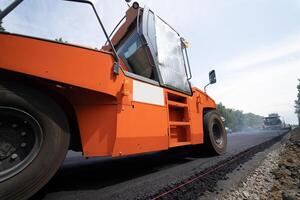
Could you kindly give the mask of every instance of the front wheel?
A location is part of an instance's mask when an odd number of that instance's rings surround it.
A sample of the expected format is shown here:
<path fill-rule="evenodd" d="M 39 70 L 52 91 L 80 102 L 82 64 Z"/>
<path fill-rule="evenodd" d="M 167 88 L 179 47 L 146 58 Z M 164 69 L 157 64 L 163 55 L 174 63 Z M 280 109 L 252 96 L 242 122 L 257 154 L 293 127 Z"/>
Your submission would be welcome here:
<path fill-rule="evenodd" d="M 45 185 L 58 169 L 65 157 L 69 144 L 69 130 L 67 120 L 63 112 L 53 100 L 36 90 L 11 83 L 4 83 L 0 82 L 0 189 L 0 200 L 11 199 L 27 199 Z"/>
<path fill-rule="evenodd" d="M 203 124 L 204 128 L 204 144 L 208 152 L 215 155 L 220 155 L 225 153 L 226 152 L 227 144 L 227 136 L 224 125 L 221 119 L 220 114 L 215 110 L 214 110 L 207 112 L 204 116 Z"/>

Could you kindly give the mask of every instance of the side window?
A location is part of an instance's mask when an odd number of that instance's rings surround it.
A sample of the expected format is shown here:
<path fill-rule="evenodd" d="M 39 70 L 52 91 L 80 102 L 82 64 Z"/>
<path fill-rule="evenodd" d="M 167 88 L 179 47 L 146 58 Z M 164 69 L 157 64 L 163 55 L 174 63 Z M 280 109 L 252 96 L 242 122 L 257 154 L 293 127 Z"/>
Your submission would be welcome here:
<path fill-rule="evenodd" d="M 153 68 L 149 60 L 145 47 L 142 42 L 140 38 L 135 28 L 135 30 L 131 33 L 129 33 L 127 37 L 123 39 L 123 40 L 119 46 L 118 45 L 117 51 L 122 60 L 128 68 L 130 72 L 150 79 L 154 79 L 153 70 Z"/>

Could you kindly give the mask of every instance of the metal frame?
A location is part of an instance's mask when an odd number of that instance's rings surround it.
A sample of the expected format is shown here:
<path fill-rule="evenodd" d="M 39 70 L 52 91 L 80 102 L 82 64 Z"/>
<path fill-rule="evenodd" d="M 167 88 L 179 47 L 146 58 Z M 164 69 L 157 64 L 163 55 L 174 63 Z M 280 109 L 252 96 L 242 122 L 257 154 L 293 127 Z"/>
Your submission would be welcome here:
<path fill-rule="evenodd" d="M 22 0 L 16 0 L 8 6 L 0 13 L 0 20 L 1 20 L 6 16 L 13 10 L 22 2 L 24 1 Z"/>
<path fill-rule="evenodd" d="M 112 31 L 109 36 L 110 39 L 111 37 L 120 25 L 126 18 L 126 16 L 124 16 L 118 23 Z M 106 46 L 108 42 L 108 39 L 105 43 Z"/>
<path fill-rule="evenodd" d="M 159 82 L 156 81 L 142 76 L 132 73 L 133 72 L 124 71 L 124 74 L 128 77 L 138 80 L 142 81 L 143 82 L 158 86 L 159 86 Z"/>
<path fill-rule="evenodd" d="M 88 4 L 92 7 L 94 12 L 101 27 L 109 44 L 110 45 L 113 52 L 113 56 L 115 61 L 113 70 L 115 75 L 119 74 L 120 67 L 119 62 L 119 58 L 115 48 L 114 49 L 114 44 L 113 46 L 112 42 L 109 37 L 101 20 L 93 3 L 89 1 L 85 0 L 63 0 L 65 1 L 76 2 L 80 3 L 84 3 Z"/>
<path fill-rule="evenodd" d="M 191 77 L 191 75 L 189 77 L 188 74 L 186 64 L 184 58 L 185 72 L 187 77 L 188 85 L 189 83 L 190 92 L 184 91 L 169 85 L 163 84 L 163 80 L 158 67 L 159 66 L 157 54 L 157 49 L 155 49 L 152 47 L 150 40 L 148 36 L 148 28 L 147 30 L 149 12 L 153 12 L 147 7 L 146 6 L 143 10 L 143 14 L 141 32 L 141 36 L 142 38 L 145 42 L 145 44 L 148 48 L 154 61 L 155 74 L 156 72 L 157 74 L 157 76 L 161 85 L 162 86 L 176 91 L 190 95 L 192 95 L 192 89 L 189 81 Z M 167 23 L 159 17 L 158 18 L 160 19 L 173 30 L 174 30 L 179 37 L 180 37 L 179 33 Z M 191 72 L 189 65 L 188 57 L 186 56 L 188 64 L 189 70 L 189 74 L 191 74 Z"/>
<path fill-rule="evenodd" d="M 150 40 L 148 37 L 148 28 L 147 30 L 148 20 L 149 10 L 146 6 L 143 10 L 142 17 L 141 31 L 139 33 L 143 42 L 144 42 L 146 47 L 148 47 L 148 51 L 150 52 L 152 59 L 154 63 L 154 66 L 152 67 L 156 68 L 154 70 L 157 77 L 160 83 L 162 83 L 162 78 L 157 67 L 158 66 L 158 62 L 156 56 L 157 49 L 153 49 L 155 48 L 151 45 L 148 44 L 151 44 Z"/>
<path fill-rule="evenodd" d="M 184 48 L 183 52 L 184 50 L 183 54 L 184 52 L 185 57 L 184 61 L 186 66 L 187 79 L 190 80 L 192 77 L 191 69 L 190 66 L 189 59 L 187 51 L 187 48 L 184 47 L 183 50 Z"/>

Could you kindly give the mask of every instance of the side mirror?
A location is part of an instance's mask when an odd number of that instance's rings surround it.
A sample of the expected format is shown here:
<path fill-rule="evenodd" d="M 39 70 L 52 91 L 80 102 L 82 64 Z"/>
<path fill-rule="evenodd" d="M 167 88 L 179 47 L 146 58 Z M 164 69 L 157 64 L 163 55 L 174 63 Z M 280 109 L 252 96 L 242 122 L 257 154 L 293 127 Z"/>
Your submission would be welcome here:
<path fill-rule="evenodd" d="M 212 84 L 216 83 L 216 77 L 215 70 L 213 70 L 209 72 L 209 83 Z"/>
<path fill-rule="evenodd" d="M 216 77 L 215 70 L 213 70 L 209 72 L 209 83 L 204 87 L 204 91 L 206 94 L 206 87 L 209 85 L 216 83 Z"/>

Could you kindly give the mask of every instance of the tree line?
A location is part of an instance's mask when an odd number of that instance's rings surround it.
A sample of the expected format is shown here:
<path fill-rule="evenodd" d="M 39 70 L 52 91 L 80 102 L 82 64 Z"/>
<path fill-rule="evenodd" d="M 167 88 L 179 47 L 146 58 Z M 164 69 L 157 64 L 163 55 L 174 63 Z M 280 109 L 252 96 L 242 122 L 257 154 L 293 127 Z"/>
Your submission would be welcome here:
<path fill-rule="evenodd" d="M 230 108 L 226 108 L 222 103 L 218 103 L 220 104 L 217 104 L 217 108 L 220 113 L 225 120 L 225 126 L 229 128 L 233 131 L 240 131 L 248 129 L 254 129 L 261 128 L 263 124 L 263 116 L 261 116 L 251 113 L 243 113 L 243 111 Z"/>

